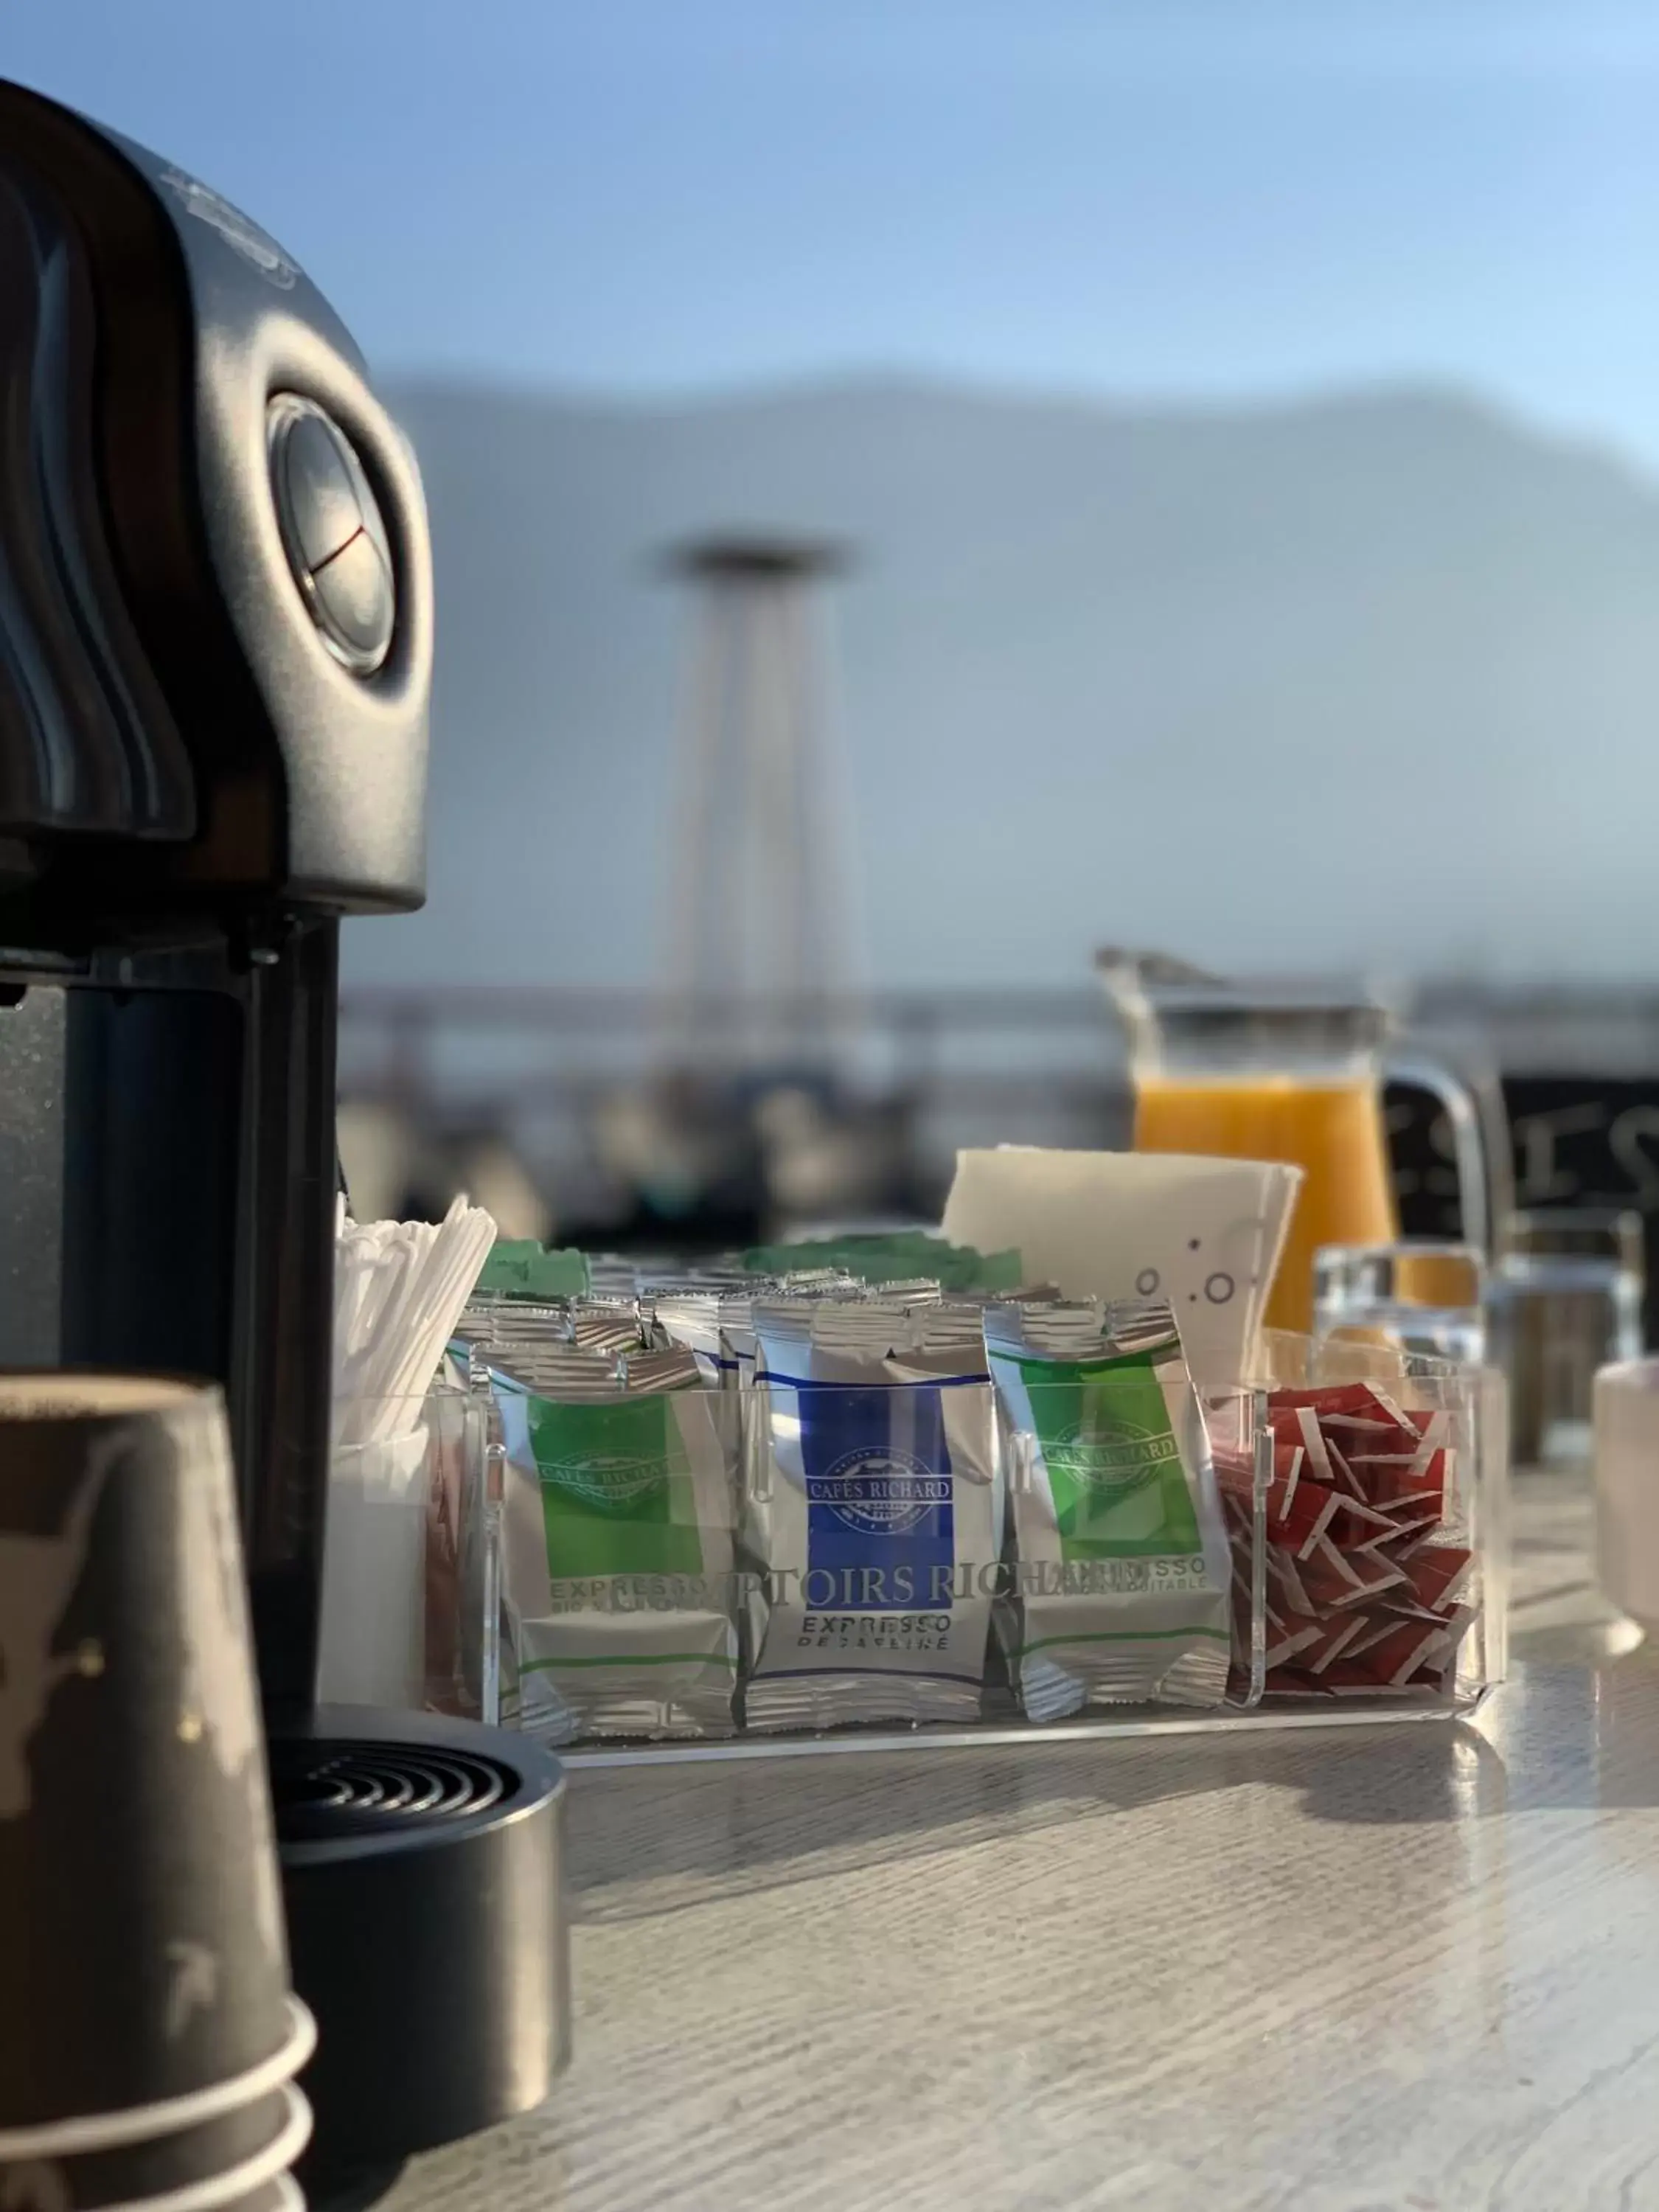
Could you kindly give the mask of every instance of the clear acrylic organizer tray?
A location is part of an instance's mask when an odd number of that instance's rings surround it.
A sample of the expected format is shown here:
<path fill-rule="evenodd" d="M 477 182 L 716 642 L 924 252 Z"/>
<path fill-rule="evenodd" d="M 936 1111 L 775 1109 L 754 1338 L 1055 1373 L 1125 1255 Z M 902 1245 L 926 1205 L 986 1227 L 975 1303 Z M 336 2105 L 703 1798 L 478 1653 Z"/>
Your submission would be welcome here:
<path fill-rule="evenodd" d="M 318 1692 L 320 1702 L 421 1711 L 493 1723 L 500 1714 L 501 1453 L 490 1440 L 491 1407 L 487 1395 L 459 1387 L 438 1385 L 416 1396 L 351 1400 L 336 1407 L 319 1637 Z"/>
<path fill-rule="evenodd" d="M 1248 1381 L 1169 1399 L 1177 1435 L 1201 1419 L 1212 1473 L 1189 1529 L 1177 1528 L 1165 1444 L 1146 1430 L 1145 1382 L 1033 1384 L 1018 1420 L 989 1384 L 705 1388 L 553 1407 L 500 1377 L 480 1390 L 490 1437 L 468 1449 L 476 1475 L 451 1490 L 470 1528 L 466 1641 L 489 1646 L 459 1673 L 500 1691 L 499 1716 L 586 1765 L 1454 1718 L 1472 1712 L 1504 1671 L 1508 1409 L 1501 1376 L 1366 1344 L 1270 1334 Z M 480 1611 L 485 1577 L 501 1604 Z"/>

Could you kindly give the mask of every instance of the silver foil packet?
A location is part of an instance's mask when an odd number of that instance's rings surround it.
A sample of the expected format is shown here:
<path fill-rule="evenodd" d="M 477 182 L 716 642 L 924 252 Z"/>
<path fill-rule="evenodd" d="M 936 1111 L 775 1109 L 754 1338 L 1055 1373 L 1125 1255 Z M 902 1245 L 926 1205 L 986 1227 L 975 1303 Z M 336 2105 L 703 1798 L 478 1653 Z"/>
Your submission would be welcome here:
<path fill-rule="evenodd" d="M 750 1729 L 819 1729 L 852 1723 L 970 1722 L 979 1716 L 1002 1532 L 1003 1486 L 980 1312 L 963 1306 L 860 1299 L 848 1302 L 760 1301 L 756 1309 L 757 1383 L 746 1403 L 742 1529 L 745 1560 L 749 1668 L 744 1709 Z"/>
<path fill-rule="evenodd" d="M 592 1296 L 571 1301 L 570 1326 L 572 1341 L 585 1349 L 622 1353 L 641 1350 L 647 1344 L 647 1333 L 638 1300 L 630 1296 Z"/>
<path fill-rule="evenodd" d="M 695 1352 L 706 1380 L 727 1389 L 744 1389 L 754 1382 L 756 1360 L 754 1313 L 756 1303 L 797 1297 L 816 1304 L 860 1297 L 863 1289 L 840 1271 L 825 1269 L 772 1281 L 752 1276 L 737 1276 L 717 1285 L 687 1288 L 658 1296 L 650 1307 L 654 1341 L 683 1346 Z"/>
<path fill-rule="evenodd" d="M 507 1457 L 503 1519 L 503 1595 L 517 1714 L 504 1691 L 504 1708 L 527 1730 L 550 1743 L 605 1736 L 705 1737 L 730 1735 L 738 1652 L 733 1551 L 733 1452 L 719 1395 L 703 1387 L 696 1358 L 685 1349 L 633 1350 L 621 1355 L 571 1346 L 540 1353 L 528 1382 L 502 1369 L 492 1376 Z"/>
<path fill-rule="evenodd" d="M 735 1351 L 722 1340 L 722 1316 L 730 1301 L 710 1290 L 684 1290 L 659 1294 L 648 1306 L 652 1341 L 659 1346 L 688 1349 L 696 1358 L 702 1381 L 710 1388 L 736 1387 L 738 1365 Z M 742 1316 L 747 1324 L 749 1302 L 744 1298 Z"/>
<path fill-rule="evenodd" d="M 1159 1701 L 1206 1706 L 1219 1704 L 1225 1692 L 1230 1657 L 1230 1551 L 1203 1414 L 1187 1367 L 1172 1310 L 1164 1301 L 1123 1305 L 1063 1301 L 994 1305 L 985 1314 L 987 1347 L 1009 1451 L 1011 1541 L 1008 1589 L 998 1598 L 997 1623 L 1016 1693 L 1031 1718 L 1048 1721 L 1098 1703 Z"/>

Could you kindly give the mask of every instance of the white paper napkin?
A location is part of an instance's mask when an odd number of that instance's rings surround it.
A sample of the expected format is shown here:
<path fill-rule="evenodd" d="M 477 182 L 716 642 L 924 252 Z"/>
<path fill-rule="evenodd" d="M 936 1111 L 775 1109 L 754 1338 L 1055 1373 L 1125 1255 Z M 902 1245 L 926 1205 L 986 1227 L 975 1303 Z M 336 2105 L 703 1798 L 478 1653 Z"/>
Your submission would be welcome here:
<path fill-rule="evenodd" d="M 428 1433 L 423 1427 L 411 1434 L 335 1449 L 331 1473 L 319 1640 L 319 1701 L 419 1710 L 425 1705 L 425 1561 Z"/>
<path fill-rule="evenodd" d="M 1017 1248 L 1028 1280 L 1053 1281 L 1065 1295 L 1115 1299 L 1162 1296 L 1170 1300 L 1194 1377 L 1207 1388 L 1225 1385 L 1248 1370 L 1303 1174 L 1290 1165 L 1176 1154 L 1065 1151 L 1006 1146 L 961 1152 L 942 1226 L 947 1237 L 986 1251 Z"/>

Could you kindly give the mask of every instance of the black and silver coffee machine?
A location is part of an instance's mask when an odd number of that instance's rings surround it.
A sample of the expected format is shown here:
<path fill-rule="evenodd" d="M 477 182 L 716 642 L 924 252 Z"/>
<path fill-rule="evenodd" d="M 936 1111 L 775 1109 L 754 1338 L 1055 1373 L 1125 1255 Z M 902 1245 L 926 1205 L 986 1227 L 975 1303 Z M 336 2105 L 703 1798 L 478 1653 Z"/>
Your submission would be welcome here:
<path fill-rule="evenodd" d="M 563 1992 L 555 1929 L 551 1770 L 529 1746 L 454 1722 L 313 1711 L 331 1413 L 337 939 L 342 920 L 421 903 L 433 599 L 424 506 L 416 467 L 338 318 L 287 252 L 216 193 L 164 161 L 22 88 L 0 83 L 0 1364 L 182 1370 L 224 1382 L 237 1458 L 246 1563 L 284 1854 L 295 1978 L 324 2031 L 311 2086 L 322 2152 L 342 2167 L 379 2164 L 538 2102 L 556 2063 Z M 441 2051 L 422 2049 L 428 2021 L 441 2021 Z"/>

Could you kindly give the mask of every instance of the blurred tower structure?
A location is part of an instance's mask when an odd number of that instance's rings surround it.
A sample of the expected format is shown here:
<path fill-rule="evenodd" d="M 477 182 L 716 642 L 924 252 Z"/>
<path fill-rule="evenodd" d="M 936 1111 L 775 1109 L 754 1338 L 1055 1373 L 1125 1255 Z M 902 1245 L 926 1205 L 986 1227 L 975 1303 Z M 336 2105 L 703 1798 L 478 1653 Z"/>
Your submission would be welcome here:
<path fill-rule="evenodd" d="M 847 566 L 840 549 L 821 543 L 771 538 L 702 538 L 673 550 L 669 564 L 696 594 L 691 651 L 678 732 L 666 969 L 671 1005 L 666 1045 L 678 1066 L 707 1066 L 711 1060 L 825 1061 L 835 1048 L 830 1000 L 843 1009 L 856 980 L 860 931 L 839 762 L 833 750 L 817 623 L 823 583 Z"/>

